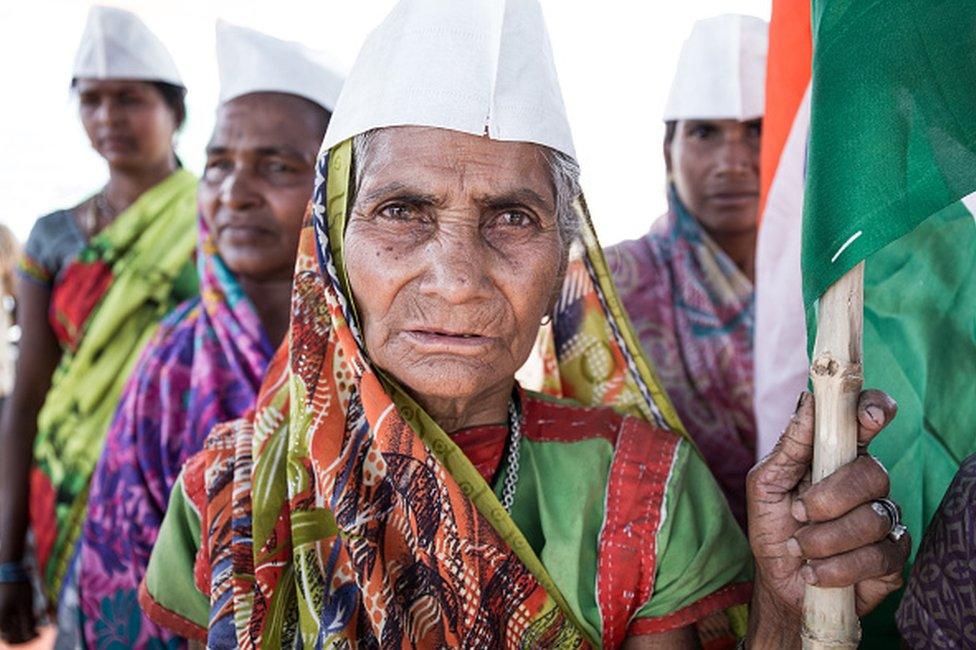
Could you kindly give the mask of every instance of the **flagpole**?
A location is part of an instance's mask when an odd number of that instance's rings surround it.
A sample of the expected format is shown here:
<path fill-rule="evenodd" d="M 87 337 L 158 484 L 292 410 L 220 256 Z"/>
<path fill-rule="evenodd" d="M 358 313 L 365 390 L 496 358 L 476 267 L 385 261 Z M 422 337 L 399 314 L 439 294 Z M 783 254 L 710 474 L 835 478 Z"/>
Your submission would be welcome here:
<path fill-rule="evenodd" d="M 819 303 L 817 332 L 810 372 L 815 396 L 815 433 L 812 481 L 816 483 L 854 459 L 857 453 L 857 405 L 863 382 L 862 357 L 863 305 L 863 261 L 846 273 L 824 293 Z M 805 593 L 802 641 L 804 650 L 820 650 L 857 647 L 860 637 L 860 625 L 856 614 L 854 588 L 823 588 L 808 586 Z"/>

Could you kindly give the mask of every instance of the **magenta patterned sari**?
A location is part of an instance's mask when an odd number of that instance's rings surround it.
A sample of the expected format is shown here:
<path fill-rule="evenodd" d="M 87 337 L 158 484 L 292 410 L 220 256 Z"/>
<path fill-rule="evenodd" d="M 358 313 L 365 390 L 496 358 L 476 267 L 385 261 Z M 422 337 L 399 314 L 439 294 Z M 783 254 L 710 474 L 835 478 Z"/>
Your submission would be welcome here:
<path fill-rule="evenodd" d="M 165 512 L 171 489 L 185 460 L 200 449 L 206 436 L 215 424 L 240 417 L 251 407 L 273 351 L 254 308 L 230 270 L 224 265 L 202 220 L 198 261 L 201 295 L 182 304 L 163 321 L 160 330 L 144 352 L 125 389 L 92 480 L 88 516 L 80 543 L 78 576 L 84 637 L 88 648 L 174 648 L 185 644 L 144 616 L 137 603 L 137 591 Z"/>
<path fill-rule="evenodd" d="M 669 194 L 670 212 L 655 222 L 647 236 L 608 248 L 606 257 L 622 302 L 648 356 L 652 359 L 683 424 L 700 449 L 723 490 L 740 525 L 746 526 L 745 478 L 755 461 L 756 428 L 753 410 L 753 358 L 754 290 L 751 282 L 683 206 L 672 188 Z"/>

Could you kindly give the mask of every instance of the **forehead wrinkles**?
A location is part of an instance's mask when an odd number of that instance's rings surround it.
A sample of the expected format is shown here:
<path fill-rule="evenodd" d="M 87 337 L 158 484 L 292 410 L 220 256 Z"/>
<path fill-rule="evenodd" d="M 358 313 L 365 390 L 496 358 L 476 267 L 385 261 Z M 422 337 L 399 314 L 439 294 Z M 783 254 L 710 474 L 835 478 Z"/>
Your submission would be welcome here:
<path fill-rule="evenodd" d="M 358 183 L 361 196 L 366 197 L 375 188 L 397 183 L 444 198 L 469 198 L 475 201 L 484 201 L 498 195 L 529 188 L 544 197 L 554 200 L 552 184 L 548 174 L 544 156 L 536 147 L 519 143 L 516 148 L 508 148 L 511 143 L 501 143 L 479 139 L 475 136 L 444 137 L 441 133 L 429 138 L 413 137 L 421 134 L 414 132 L 401 138 L 394 134 L 379 133 L 366 149 L 366 156 L 360 167 L 363 177 Z"/>
<path fill-rule="evenodd" d="M 207 147 L 251 149 L 288 149 L 308 157 L 315 157 L 317 150 L 314 137 L 308 137 L 300 115 L 289 115 L 290 111 L 278 109 L 270 106 L 254 107 L 226 106 L 219 111 L 213 134 Z"/>

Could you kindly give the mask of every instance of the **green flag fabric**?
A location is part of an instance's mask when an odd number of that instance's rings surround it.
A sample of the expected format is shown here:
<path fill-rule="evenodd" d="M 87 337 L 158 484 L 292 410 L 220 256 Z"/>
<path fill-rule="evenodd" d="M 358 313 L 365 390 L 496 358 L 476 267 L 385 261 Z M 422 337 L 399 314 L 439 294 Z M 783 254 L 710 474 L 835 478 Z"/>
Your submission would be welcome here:
<path fill-rule="evenodd" d="M 976 5 L 970 0 L 812 0 L 814 50 L 811 122 L 803 229 L 802 266 L 810 342 L 814 341 L 816 301 L 831 284 L 860 261 L 865 260 L 865 308 L 864 341 L 865 385 L 885 390 L 899 402 L 899 415 L 870 448 L 890 471 L 892 497 L 903 507 L 903 518 L 913 537 L 913 554 L 961 461 L 976 450 L 976 112 Z M 893 615 L 900 594 L 895 595 L 864 621 L 864 648 L 898 647 Z"/>

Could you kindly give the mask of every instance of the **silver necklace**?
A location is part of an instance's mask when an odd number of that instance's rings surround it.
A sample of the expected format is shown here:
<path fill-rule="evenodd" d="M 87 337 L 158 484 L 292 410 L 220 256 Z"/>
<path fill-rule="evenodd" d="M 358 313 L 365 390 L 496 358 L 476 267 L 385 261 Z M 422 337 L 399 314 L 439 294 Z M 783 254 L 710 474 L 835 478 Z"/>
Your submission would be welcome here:
<path fill-rule="evenodd" d="M 514 399 L 510 399 L 508 406 L 510 436 L 505 480 L 504 480 L 501 503 L 506 512 L 510 514 L 519 479 L 520 442 L 522 435 L 522 423 L 520 414 Z"/>
<path fill-rule="evenodd" d="M 90 205 L 90 209 L 86 213 L 85 223 L 84 226 L 88 236 L 90 237 L 97 233 L 103 222 L 111 221 L 117 216 L 117 212 L 108 201 L 104 187 L 99 193 L 94 196 Z"/>

